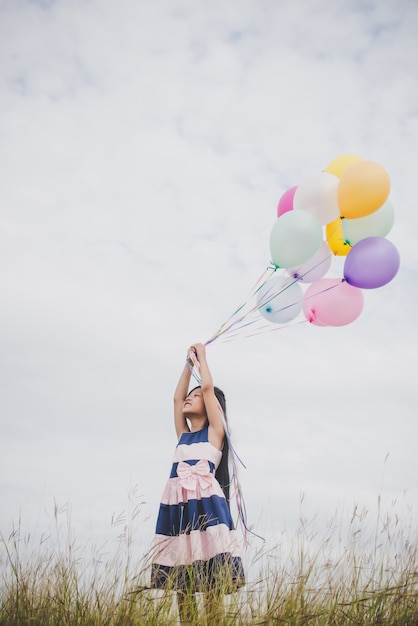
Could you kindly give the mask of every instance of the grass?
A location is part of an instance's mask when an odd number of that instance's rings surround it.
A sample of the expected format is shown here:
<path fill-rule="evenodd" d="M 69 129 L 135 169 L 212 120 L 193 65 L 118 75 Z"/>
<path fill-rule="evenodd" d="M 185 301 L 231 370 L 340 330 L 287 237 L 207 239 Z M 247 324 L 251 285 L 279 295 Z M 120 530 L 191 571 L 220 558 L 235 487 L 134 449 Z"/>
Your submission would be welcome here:
<path fill-rule="evenodd" d="M 298 530 L 290 537 L 283 534 L 276 548 L 257 547 L 249 549 L 251 578 L 242 590 L 225 598 L 222 625 L 355 626 L 412 626 L 418 624 L 418 553 L 417 532 L 413 524 L 406 525 L 396 516 L 382 513 L 379 499 L 377 515 L 357 508 L 346 519 L 341 514 L 325 523 L 316 518 L 309 521 L 302 516 Z M 106 556 L 106 545 L 101 548 L 77 547 L 72 533 L 69 508 L 54 510 L 54 533 L 43 538 L 33 547 L 30 537 L 22 537 L 21 524 L 6 537 L 0 536 L 0 626 L 105 626 L 174 625 L 178 623 L 175 593 L 149 590 L 149 560 L 146 554 L 135 562 L 135 524 L 140 518 L 141 506 L 132 506 L 128 514 L 113 517 L 113 525 L 120 530 L 119 548 L 113 557 Z M 199 597 L 200 616 L 195 623 L 203 626 L 213 624 L 203 610 L 204 598 Z"/>

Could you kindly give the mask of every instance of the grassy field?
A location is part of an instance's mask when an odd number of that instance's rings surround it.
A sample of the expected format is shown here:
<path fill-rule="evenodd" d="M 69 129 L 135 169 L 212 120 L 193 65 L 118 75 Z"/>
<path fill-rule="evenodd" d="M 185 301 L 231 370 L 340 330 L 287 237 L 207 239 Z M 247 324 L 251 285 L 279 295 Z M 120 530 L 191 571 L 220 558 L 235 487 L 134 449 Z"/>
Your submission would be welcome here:
<path fill-rule="evenodd" d="M 342 625 L 375 626 L 379 624 L 398 626 L 414 626 L 418 624 L 418 553 L 417 532 L 413 524 L 402 524 L 397 516 L 382 515 L 380 508 L 373 518 L 367 511 L 356 509 L 345 520 L 339 515 L 326 523 L 301 519 L 299 530 L 290 538 L 282 534 L 277 547 L 268 549 L 258 541 L 249 551 L 251 576 L 246 586 L 237 593 L 224 598 L 221 623 L 227 625 Z M 105 560 L 105 549 L 77 548 L 67 519 L 65 529 L 60 528 L 60 515 L 55 511 L 56 530 L 32 547 L 30 537 L 23 537 L 20 528 L 14 529 L 8 537 L 0 536 L 0 626 L 99 626 L 174 625 L 178 623 L 175 593 L 153 591 L 147 588 L 149 577 L 149 563 L 146 555 L 135 561 L 133 527 L 124 517 L 114 522 L 121 525 L 120 548 L 111 559 Z M 194 622 L 200 626 L 213 625 L 214 621 L 204 609 L 205 597 L 198 597 L 199 615 Z"/>

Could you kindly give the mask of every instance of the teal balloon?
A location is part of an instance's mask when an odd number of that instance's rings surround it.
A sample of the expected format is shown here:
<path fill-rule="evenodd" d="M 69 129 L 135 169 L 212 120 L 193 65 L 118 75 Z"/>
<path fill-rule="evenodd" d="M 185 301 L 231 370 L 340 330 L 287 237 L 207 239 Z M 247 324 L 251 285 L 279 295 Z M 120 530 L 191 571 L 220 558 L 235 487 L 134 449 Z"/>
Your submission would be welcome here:
<path fill-rule="evenodd" d="M 354 219 L 342 219 L 342 227 L 344 238 L 353 246 L 362 240 L 368 237 L 385 237 L 392 229 L 394 222 L 394 207 L 388 199 L 382 206 L 382 207 L 373 213 L 366 216 Z"/>
<path fill-rule="evenodd" d="M 283 268 L 289 268 L 306 262 L 316 254 L 320 247 L 323 240 L 323 234 L 321 224 L 316 216 L 309 212 L 304 210 L 284 212 L 274 223 L 270 236 L 270 250 L 272 262 L 277 266 Z"/>

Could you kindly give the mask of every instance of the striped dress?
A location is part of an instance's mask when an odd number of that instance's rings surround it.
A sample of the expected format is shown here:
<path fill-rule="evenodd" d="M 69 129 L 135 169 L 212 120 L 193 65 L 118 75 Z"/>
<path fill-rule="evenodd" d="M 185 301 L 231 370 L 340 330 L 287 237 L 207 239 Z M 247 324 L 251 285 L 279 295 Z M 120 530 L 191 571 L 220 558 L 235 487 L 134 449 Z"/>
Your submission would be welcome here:
<path fill-rule="evenodd" d="M 170 477 L 163 492 L 157 520 L 153 551 L 151 579 L 151 587 L 158 588 L 198 591 L 206 591 L 218 586 L 225 593 L 230 593 L 245 583 L 240 553 L 240 547 L 228 505 L 220 485 L 214 475 L 223 454 L 208 441 L 208 427 L 198 431 L 182 433 L 175 451 Z"/>

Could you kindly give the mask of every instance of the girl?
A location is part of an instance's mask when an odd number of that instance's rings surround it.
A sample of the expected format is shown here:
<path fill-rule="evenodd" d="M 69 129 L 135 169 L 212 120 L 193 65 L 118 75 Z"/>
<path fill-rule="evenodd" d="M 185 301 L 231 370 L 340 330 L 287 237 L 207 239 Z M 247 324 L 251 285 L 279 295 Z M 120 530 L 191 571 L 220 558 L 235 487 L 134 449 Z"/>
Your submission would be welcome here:
<path fill-rule="evenodd" d="M 222 391 L 214 386 L 206 357 L 204 344 L 197 343 L 189 349 L 188 360 L 181 375 L 174 394 L 174 420 L 178 441 L 174 456 L 170 477 L 162 496 L 156 527 L 156 535 L 154 541 L 151 586 L 155 588 L 176 589 L 181 624 L 190 624 L 197 618 L 196 591 L 203 591 L 209 594 L 212 607 L 223 594 L 230 593 L 244 584 L 244 574 L 239 551 L 239 544 L 229 508 L 228 446 L 223 421 L 226 417 L 225 399 Z M 188 392 L 193 360 L 197 360 L 200 369 L 201 385 Z"/>

